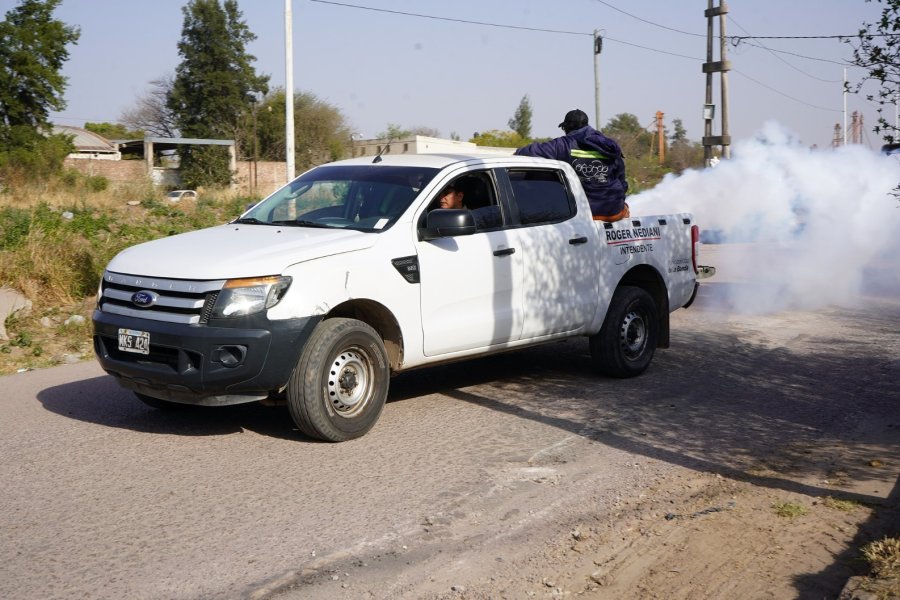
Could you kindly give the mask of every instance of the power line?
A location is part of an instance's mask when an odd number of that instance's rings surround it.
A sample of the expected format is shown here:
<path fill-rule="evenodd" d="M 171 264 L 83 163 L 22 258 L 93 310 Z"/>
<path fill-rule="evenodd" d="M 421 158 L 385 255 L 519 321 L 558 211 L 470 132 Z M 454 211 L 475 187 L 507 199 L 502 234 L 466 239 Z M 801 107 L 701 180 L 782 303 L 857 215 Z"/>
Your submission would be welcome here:
<path fill-rule="evenodd" d="M 777 50 L 769 48 L 760 44 L 755 44 L 745 41 L 748 39 L 780 39 L 749 35 L 747 36 L 725 36 L 736 48 L 741 42 L 751 46 L 765 49 L 772 53 L 786 54 L 810 60 L 815 60 L 823 62 L 827 62 L 844 66 L 849 66 L 848 63 L 807 56 L 783 50 Z M 623 10 L 604 0 L 595 0 L 610 8 L 639 21 L 667 30 L 691 36 L 700 37 L 705 37 L 705 34 L 690 32 L 666 26 L 643 18 Z M 858 34 L 847 36 L 831 36 L 830 37 L 847 38 L 856 37 Z M 728 18 L 744 31 L 746 31 L 729 16 Z M 829 37 L 829 36 L 807 36 L 810 37 Z M 795 39 L 803 39 L 805 38 L 799 37 Z"/>
<path fill-rule="evenodd" d="M 454 18 L 378 8 L 328 0 L 309 0 L 312 2 L 379 12 L 437 20 L 492 27 L 560 34 L 593 37 L 593 33 L 579 32 L 541 28 L 527 27 Z M 696 57 L 675 53 L 604 36 L 604 41 L 610 41 L 654 52 L 692 60 L 702 60 Z"/>
<path fill-rule="evenodd" d="M 677 29 L 651 21 L 637 16 L 621 9 L 603 0 L 594 0 L 612 9 L 644 23 L 667 30 L 687 35 L 699 37 L 705 37 L 705 34 L 689 32 Z"/>
<path fill-rule="evenodd" d="M 895 37 L 900 36 L 900 33 L 868 34 L 855 33 L 847 35 L 825 35 L 803 36 L 754 36 L 750 35 L 746 36 L 727 36 L 736 42 L 742 41 L 746 39 L 834 39 L 847 39 L 864 36 L 867 37 Z"/>
<path fill-rule="evenodd" d="M 430 19 L 485 26 L 541 32 L 571 35 L 586 36 L 593 36 L 592 33 L 577 32 L 520 26 L 511 25 L 469 20 L 416 13 L 385 9 L 326 0 L 309 0 L 312 2 L 379 12 Z"/>
<path fill-rule="evenodd" d="M 762 44 L 758 46 L 769 52 L 774 57 L 791 68 L 813 79 L 828 83 L 838 83 L 842 80 L 830 80 L 817 77 L 808 73 L 792 64 L 779 56 L 771 49 Z M 732 23 L 746 33 L 750 33 L 729 15 L 728 18 Z"/>
<path fill-rule="evenodd" d="M 789 99 L 804 105 L 820 110 L 831 112 L 842 112 L 842 111 L 825 107 L 814 105 L 789 95 L 783 92 L 757 80 L 736 69 L 732 69 L 731 72 L 736 73 L 765 88 Z"/>
<path fill-rule="evenodd" d="M 742 43 L 746 45 L 769 50 L 771 52 L 782 54 L 787 54 L 796 57 L 839 65 L 847 67 L 855 66 L 850 63 L 808 56 L 788 51 L 782 50 L 771 49 L 765 46 L 745 41 L 732 40 L 732 45 L 736 47 Z"/>
<path fill-rule="evenodd" d="M 378 8 L 328 0 L 309 0 L 313 2 L 331 5 L 399 15 L 483 26 L 550 33 L 593 37 L 593 33 L 578 32 L 519 26 L 462 19 Z M 626 45 L 681 58 L 703 62 L 699 58 L 657 49 L 604 36 L 604 40 L 620 43 Z M 732 70 L 757 84 L 796 102 L 821 110 L 839 112 L 832 109 L 811 104 L 793 97 L 738 71 Z M 619 9 L 602 0 L 595 0 L 639 20 L 667 29 L 671 28 L 644 20 Z M 742 41 L 748 39 L 769 39 L 762 36 L 726 36 L 730 39 L 737 38 Z M 809 37 L 853 37 L 851 36 L 805 36 Z M 691 33 L 672 29 L 677 32 L 690 35 L 696 35 Z"/>

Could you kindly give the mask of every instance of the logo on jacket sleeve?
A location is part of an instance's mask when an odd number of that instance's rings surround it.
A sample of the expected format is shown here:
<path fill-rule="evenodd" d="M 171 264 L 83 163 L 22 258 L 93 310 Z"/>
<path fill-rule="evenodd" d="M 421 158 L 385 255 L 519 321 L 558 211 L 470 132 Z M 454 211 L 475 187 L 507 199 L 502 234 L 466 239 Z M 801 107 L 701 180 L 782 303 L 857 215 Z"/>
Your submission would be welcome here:
<path fill-rule="evenodd" d="M 142 308 L 150 307 L 158 301 L 159 297 L 157 293 L 151 291 L 144 290 L 133 293 L 131 297 L 131 302 L 135 305 Z"/>

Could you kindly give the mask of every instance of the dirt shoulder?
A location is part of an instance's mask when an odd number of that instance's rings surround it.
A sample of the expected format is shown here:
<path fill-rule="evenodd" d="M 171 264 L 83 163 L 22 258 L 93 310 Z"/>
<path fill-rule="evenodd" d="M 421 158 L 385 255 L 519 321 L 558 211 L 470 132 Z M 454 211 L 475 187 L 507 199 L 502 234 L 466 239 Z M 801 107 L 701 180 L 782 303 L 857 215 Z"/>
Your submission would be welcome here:
<path fill-rule="evenodd" d="M 421 538 L 408 540 L 401 551 L 364 555 L 306 570 L 276 598 L 417 598 L 433 600 L 470 600 L 571 597 L 665 599 L 730 598 L 836 598 L 851 577 L 863 575 L 867 569 L 858 552 L 858 546 L 900 526 L 895 512 L 856 500 L 771 489 L 757 481 L 739 481 L 713 474 L 680 469 L 648 486 L 637 496 L 622 496 L 611 510 L 556 511 L 551 519 L 534 518 L 513 534 L 495 538 L 485 532 L 493 527 L 457 525 L 453 535 L 436 546 L 420 543 L 438 523 L 422 522 Z"/>

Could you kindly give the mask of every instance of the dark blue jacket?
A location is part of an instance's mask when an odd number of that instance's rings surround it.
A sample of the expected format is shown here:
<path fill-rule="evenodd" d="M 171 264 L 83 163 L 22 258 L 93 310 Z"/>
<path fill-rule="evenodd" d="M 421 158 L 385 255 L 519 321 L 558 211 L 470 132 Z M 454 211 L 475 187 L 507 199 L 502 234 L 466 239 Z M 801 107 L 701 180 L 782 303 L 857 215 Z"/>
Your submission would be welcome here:
<path fill-rule="evenodd" d="M 625 166 L 621 150 L 617 142 L 591 127 L 587 126 L 546 142 L 536 142 L 518 149 L 515 154 L 519 155 L 549 158 L 567 162 L 572 165 L 579 177 L 590 204 L 593 216 L 613 216 L 623 211 L 628 185 L 625 175 Z"/>

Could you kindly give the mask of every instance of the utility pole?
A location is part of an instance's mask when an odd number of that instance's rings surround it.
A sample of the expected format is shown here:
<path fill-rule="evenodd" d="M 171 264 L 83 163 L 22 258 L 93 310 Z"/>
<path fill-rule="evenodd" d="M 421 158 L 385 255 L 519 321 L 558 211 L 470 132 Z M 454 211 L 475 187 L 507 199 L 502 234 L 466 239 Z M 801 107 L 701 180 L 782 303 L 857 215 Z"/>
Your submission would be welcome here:
<path fill-rule="evenodd" d="M 730 146 L 731 140 L 728 131 L 728 98 L 727 73 L 731 68 L 731 64 L 726 58 L 727 41 L 725 35 L 725 17 L 729 11 L 725 0 L 720 0 L 719 7 L 714 7 L 713 0 L 708 0 L 708 8 L 704 13 L 707 19 L 707 60 L 702 66 L 702 72 L 706 74 L 706 88 L 704 112 L 704 119 L 705 123 L 703 140 L 705 164 L 710 167 L 713 156 L 713 146 L 722 146 L 722 158 L 730 158 Z M 722 134 L 718 136 L 712 136 L 712 123 L 714 118 L 715 108 L 713 101 L 713 73 L 720 73 L 722 128 Z M 713 18 L 719 16 L 720 42 L 720 60 L 713 62 L 713 49 L 714 27 Z"/>
<path fill-rule="evenodd" d="M 845 67 L 843 70 L 843 79 L 844 83 L 843 88 L 843 134 L 842 141 L 841 145 L 847 145 L 847 97 L 848 93 L 847 88 L 847 70 Z"/>
<path fill-rule="evenodd" d="M 656 114 L 657 136 L 658 140 L 658 159 L 660 164 L 664 163 L 665 159 L 665 138 L 664 117 L 664 113 L 661 111 L 657 111 Z"/>
<path fill-rule="evenodd" d="M 292 0 L 285 0 L 285 109 L 286 125 L 285 129 L 286 143 L 285 149 L 286 153 L 286 174 L 288 182 L 294 179 L 295 173 L 294 107 L 293 89 L 292 30 Z"/>
<path fill-rule="evenodd" d="M 602 37 L 597 29 L 593 31 L 594 48 L 594 68 L 595 90 L 595 128 L 599 130 L 601 127 L 600 116 L 600 88 L 599 65 L 599 57 L 602 50 Z"/>

